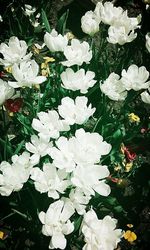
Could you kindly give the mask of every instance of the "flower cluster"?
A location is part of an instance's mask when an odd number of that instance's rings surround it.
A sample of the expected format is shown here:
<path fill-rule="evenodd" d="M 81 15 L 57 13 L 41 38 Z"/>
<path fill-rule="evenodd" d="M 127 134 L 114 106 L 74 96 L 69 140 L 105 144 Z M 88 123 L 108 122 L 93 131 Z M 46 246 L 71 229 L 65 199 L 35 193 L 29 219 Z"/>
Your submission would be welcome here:
<path fill-rule="evenodd" d="M 15 93 L 14 89 L 20 87 L 32 87 L 32 85 L 39 84 L 43 83 L 46 79 L 46 77 L 42 76 L 38 76 L 39 69 L 39 65 L 37 64 L 35 60 L 31 60 L 32 53 L 31 52 L 27 54 L 27 51 L 28 47 L 25 41 L 21 40 L 20 40 L 16 37 L 11 37 L 9 40 L 8 45 L 4 43 L 0 43 L 0 52 L 3 56 L 3 59 L 0 59 L 0 64 L 4 65 L 6 67 L 11 66 L 11 71 L 12 75 L 16 81 L 11 81 L 5 82 L 1 80 L 2 90 L 3 94 L 1 99 L 0 104 L 2 104 L 11 97 Z"/>
<path fill-rule="evenodd" d="M 127 70 L 123 69 L 121 75 L 122 75 L 121 79 L 120 76 L 114 73 L 114 72 L 110 74 L 108 78 L 104 81 L 104 83 L 100 85 L 100 88 L 103 93 L 108 96 L 111 100 L 118 101 L 124 101 L 127 96 L 127 91 L 131 90 L 138 91 L 144 89 L 148 89 L 150 85 L 150 81 L 148 81 L 149 77 L 149 73 L 144 66 L 138 67 L 139 66 L 132 64 Z M 144 94 L 141 95 L 144 96 Z"/>
<path fill-rule="evenodd" d="M 1 110 L 4 121 L 2 128 L 4 132 L 4 140 L 0 141 L 4 146 L 4 158 L 0 165 L 0 195 L 9 196 L 13 192 L 21 191 L 25 183 L 32 185 L 41 197 L 46 198 L 47 203 L 41 207 L 37 208 L 39 220 L 42 224 L 42 234 L 51 237 L 48 249 L 67 249 L 67 235 L 78 230 L 85 242 L 82 250 L 115 250 L 123 235 L 122 229 L 116 229 L 117 221 L 108 214 L 102 220 L 97 217 L 103 217 L 103 204 L 104 199 L 109 202 L 109 196 L 111 192 L 111 181 L 118 184 L 121 176 L 111 172 L 113 164 L 121 166 L 119 161 L 124 160 L 124 168 L 120 172 L 127 176 L 137 158 L 137 154 L 133 152 L 126 146 L 122 147 L 122 155 L 118 151 L 118 142 L 125 140 L 125 144 L 131 140 L 127 134 L 132 126 L 139 126 L 143 117 L 131 109 L 134 105 L 124 108 L 128 95 L 137 93 L 145 104 L 150 104 L 150 86 L 149 73 L 145 66 L 138 66 L 130 59 L 129 67 L 121 66 L 120 76 L 116 68 L 108 65 L 104 65 L 108 55 L 102 51 L 102 58 L 93 43 L 93 35 L 98 32 L 101 22 L 108 26 L 108 36 L 105 40 L 104 45 L 109 43 L 123 45 L 132 41 L 137 37 L 135 30 L 139 28 L 140 16 L 135 18 L 129 17 L 127 12 L 120 7 L 115 7 L 112 2 L 98 2 L 94 11 L 88 11 L 81 19 L 81 27 L 84 33 L 91 36 L 92 45 L 86 41 L 82 41 L 72 36 L 71 40 L 65 31 L 62 35 L 54 29 L 50 31 L 46 14 L 43 14 L 44 18 L 41 28 L 46 30 L 42 41 L 29 46 L 26 42 L 15 37 L 10 37 L 8 43 L 0 43 L 0 52 L 3 56 L 0 61 L 4 74 L 4 80 L 0 79 L 1 92 L 0 99 Z M 32 23 L 32 18 L 37 9 L 29 5 L 25 5 L 23 13 Z M 128 232 L 123 237 L 131 242 L 137 238 Z M 148 33 L 146 37 L 146 53 L 150 52 L 150 41 Z M 10 117 L 6 111 L 15 112 L 14 117 Z M 110 100 L 123 102 L 118 104 L 108 101 Z M 12 127 L 12 131 L 19 129 L 9 136 Z M 98 206 L 99 211 L 98 216 L 95 211 Z M 11 151 L 6 155 L 7 147 Z M 128 124 L 122 124 L 122 119 Z M 14 135 L 16 140 L 10 139 Z M 89 64 L 92 59 L 93 65 Z M 102 70 L 98 69 L 101 64 Z M 16 150 L 14 144 L 18 145 Z M 17 122 L 20 126 L 15 126 Z M 9 154 L 12 156 L 10 161 Z M 41 68 L 41 76 L 39 74 Z"/>
<path fill-rule="evenodd" d="M 141 20 L 141 16 L 139 16 L 136 18 L 129 18 L 127 14 L 127 11 L 125 11 L 120 7 L 114 7 L 113 3 L 109 2 L 105 2 L 104 5 L 100 2 L 98 2 L 96 6 L 95 11 L 96 14 L 102 22 L 110 26 L 108 30 L 108 39 L 107 37 L 108 42 L 112 43 L 113 44 L 118 44 L 122 45 L 126 43 L 132 42 L 137 36 L 136 32 L 135 34 L 134 31 L 134 30 L 138 28 L 140 26 L 138 26 Z"/>
<path fill-rule="evenodd" d="M 128 17 L 127 11 L 125 11 L 120 7 L 116 7 L 110 2 L 105 2 L 104 4 L 100 2 L 98 2 L 94 11 L 88 11 L 81 19 L 81 27 L 84 33 L 88 34 L 92 36 L 97 32 L 99 31 L 99 26 L 100 22 L 102 22 L 107 25 L 111 25 L 110 26 L 108 30 L 108 39 L 107 37 L 108 42 L 112 43 L 113 44 L 118 44 L 122 45 L 126 43 L 132 42 L 137 36 L 137 35 L 134 31 L 136 30 L 135 29 L 139 28 L 139 24 L 141 21 L 141 16 L 135 17 L 137 18 L 132 18 Z"/>

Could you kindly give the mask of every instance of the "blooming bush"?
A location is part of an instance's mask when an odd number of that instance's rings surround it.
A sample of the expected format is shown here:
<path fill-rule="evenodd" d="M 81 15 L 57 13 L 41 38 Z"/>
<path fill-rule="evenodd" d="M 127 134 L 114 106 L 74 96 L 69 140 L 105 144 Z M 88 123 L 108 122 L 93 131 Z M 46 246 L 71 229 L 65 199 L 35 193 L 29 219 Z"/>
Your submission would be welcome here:
<path fill-rule="evenodd" d="M 138 214 L 136 188 L 142 192 L 141 200 L 147 199 L 149 182 L 145 180 L 145 184 L 137 183 L 137 178 L 142 168 L 147 170 L 148 162 L 149 117 L 147 113 L 150 102 L 150 89 L 149 68 L 143 54 L 148 58 L 150 50 L 149 33 L 142 35 L 142 14 L 130 18 L 128 11 L 110 2 L 98 2 L 93 10 L 89 10 L 82 16 L 80 25 L 84 35 L 83 39 L 79 39 L 68 31 L 66 13 L 59 19 L 57 27 L 51 29 L 45 9 L 38 9 L 27 4 L 20 8 L 23 17 L 34 30 L 33 34 L 29 36 L 21 30 L 21 34 L 15 34 L 15 30 L 0 43 L 0 61 L 1 73 L 0 85 L 2 89 L 0 96 L 1 135 L 0 190 L 1 199 L 5 209 L 1 212 L 0 225 L 0 249 L 72 249 L 95 250 L 132 249 L 136 249 L 136 243 L 142 229 L 132 228 L 136 224 L 134 216 Z M 139 39 L 144 43 L 141 54 L 137 58 Z M 148 209 L 146 201 L 144 209 Z M 18 241 L 13 240 L 15 234 Z M 14 8 L 13 13 L 18 13 Z"/>

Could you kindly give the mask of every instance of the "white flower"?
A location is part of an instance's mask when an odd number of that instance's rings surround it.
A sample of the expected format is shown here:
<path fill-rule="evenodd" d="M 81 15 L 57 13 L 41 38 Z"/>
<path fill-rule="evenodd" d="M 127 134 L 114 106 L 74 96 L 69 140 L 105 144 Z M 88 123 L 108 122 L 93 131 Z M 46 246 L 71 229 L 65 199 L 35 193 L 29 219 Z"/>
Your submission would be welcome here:
<path fill-rule="evenodd" d="M 134 65 L 129 66 L 128 70 L 126 71 L 124 68 L 122 71 L 122 76 L 121 80 L 123 83 L 127 91 L 132 89 L 136 91 L 138 91 L 142 89 L 147 89 L 150 85 L 150 81 L 147 81 L 149 77 L 149 73 L 146 69 L 145 66 L 137 67 L 139 66 L 132 64 Z"/>
<path fill-rule="evenodd" d="M 100 22 L 99 19 L 96 14 L 92 11 L 88 11 L 88 13 L 87 11 L 83 17 L 82 15 L 81 22 L 81 27 L 84 33 L 89 34 L 91 36 L 92 36 L 99 31 L 99 26 Z"/>
<path fill-rule="evenodd" d="M 67 68 L 62 74 L 61 72 L 61 79 L 63 83 L 62 86 L 63 87 L 67 89 L 74 90 L 72 91 L 80 90 L 81 93 L 87 93 L 88 89 L 88 88 L 93 87 L 96 82 L 94 79 L 95 75 L 95 73 L 91 71 L 87 71 L 86 74 L 84 69 L 81 69 L 76 72 L 74 72 L 71 68 Z"/>
<path fill-rule="evenodd" d="M 127 11 L 124 11 L 121 16 L 117 19 L 115 21 L 113 25 L 109 27 L 108 32 L 109 37 L 107 38 L 108 42 L 115 44 L 117 43 L 121 45 L 122 45 L 126 43 L 132 42 L 137 36 L 136 32 L 135 34 L 134 31 L 134 30 L 140 27 L 140 26 L 137 25 L 141 22 L 141 15 L 140 15 L 135 18 L 129 18 L 127 14 Z"/>
<path fill-rule="evenodd" d="M 150 53 L 150 33 L 147 33 L 145 37 L 146 39 L 146 47 L 149 53 Z"/>
<path fill-rule="evenodd" d="M 24 183 L 29 179 L 30 172 L 33 166 L 30 161 L 30 154 L 26 152 L 25 151 L 22 155 L 18 156 L 19 155 L 14 155 L 12 158 L 12 165 L 5 161 L 1 163 L 0 168 L 0 173 L 1 171 L 0 178 L 0 194 L 4 196 L 8 196 L 14 191 L 18 191 L 22 188 Z"/>
<path fill-rule="evenodd" d="M 67 124 L 71 125 L 76 124 L 82 124 L 88 120 L 90 116 L 92 116 L 96 109 L 94 107 L 92 110 L 91 105 L 91 103 L 88 107 L 87 104 L 88 100 L 87 97 L 81 96 L 77 96 L 79 97 L 76 97 L 75 101 L 69 97 L 64 97 L 61 101 L 61 105 L 58 106 L 58 111 L 61 117 L 65 120 Z"/>
<path fill-rule="evenodd" d="M 91 198 L 91 196 L 86 194 L 86 196 L 84 193 L 82 189 L 78 188 L 74 189 L 72 189 L 69 195 L 69 197 L 70 203 L 71 201 L 74 208 L 77 212 L 79 215 L 83 215 L 85 212 L 86 206 L 89 202 L 89 201 Z"/>
<path fill-rule="evenodd" d="M 104 23 L 109 25 L 113 25 L 114 24 L 116 20 L 120 19 L 121 14 L 122 16 L 123 10 L 121 7 L 114 7 L 113 3 L 109 2 L 105 2 L 104 5 L 100 2 L 98 2 L 94 11 L 97 16 L 99 19 L 100 20 Z"/>
<path fill-rule="evenodd" d="M 30 20 L 31 25 L 36 28 L 37 27 L 39 26 L 40 22 L 39 23 L 38 19 L 33 20 L 35 21 Z"/>
<path fill-rule="evenodd" d="M 141 94 L 141 98 L 144 103 L 150 104 L 150 96 L 149 92 L 145 91 Z M 150 92 L 150 89 L 149 90 Z"/>
<path fill-rule="evenodd" d="M 42 138 L 35 135 L 32 135 L 31 138 L 31 143 L 29 142 L 25 144 L 26 148 L 29 152 L 33 153 L 33 154 L 30 158 L 34 165 L 38 164 L 40 159 L 40 157 L 42 157 L 48 154 L 50 149 L 52 146 L 52 142 L 49 142 L 49 138 Z"/>
<path fill-rule="evenodd" d="M 125 100 L 125 99 L 127 96 L 127 92 L 123 84 L 120 79 L 119 75 L 118 75 L 113 72 L 109 76 L 100 87 L 101 91 L 106 95 L 112 100 L 117 101 L 121 101 Z"/>
<path fill-rule="evenodd" d="M 14 36 L 9 39 L 8 45 L 4 43 L 1 43 L 0 46 L 0 52 L 3 56 L 3 59 L 0 59 L 0 63 L 6 66 L 6 67 L 9 66 L 13 65 L 15 63 L 20 63 L 22 61 L 28 61 L 32 55 L 32 53 L 30 53 L 26 55 L 27 51 L 27 47 L 28 49 L 26 42 L 22 40 L 19 40 L 16 36 L 15 38 Z"/>
<path fill-rule="evenodd" d="M 77 166 L 73 172 L 72 179 L 71 177 L 71 182 L 77 187 L 81 189 L 85 194 L 86 195 L 95 195 L 95 191 L 96 192 L 103 196 L 108 196 L 110 193 L 110 189 L 109 185 L 106 184 L 104 180 L 100 180 L 109 176 L 109 174 L 110 174 L 108 169 L 107 166 L 93 165 L 85 166 Z"/>
<path fill-rule="evenodd" d="M 84 234 L 84 238 L 86 243 L 84 247 L 83 246 L 83 250 L 112 250 L 116 249 L 117 245 L 120 241 L 122 236 L 122 230 L 120 229 L 116 229 L 117 221 L 117 220 L 112 218 L 109 216 L 105 216 L 103 219 L 99 220 L 94 210 L 89 210 L 84 216 L 84 217 L 82 225 L 82 233 Z"/>
<path fill-rule="evenodd" d="M 64 137 L 60 137 L 55 143 L 56 143 L 56 147 L 53 147 L 50 151 L 50 155 L 54 161 L 53 162 L 56 167 L 60 169 L 65 169 L 66 172 L 73 172 L 77 164 L 85 166 L 97 163 L 99 162 L 102 155 L 105 155 L 109 153 L 111 149 L 111 145 L 104 141 L 103 142 L 103 137 L 97 133 L 93 133 L 85 132 L 84 129 L 78 129 L 77 131 L 76 129 L 75 138 L 74 136 L 69 139 L 68 139 Z"/>
<path fill-rule="evenodd" d="M 0 22 L 3 22 L 3 19 L 1 15 L 0 16 Z"/>
<path fill-rule="evenodd" d="M 13 96 L 14 92 L 14 88 L 10 87 L 7 82 L 6 82 L 1 79 L 0 80 L 0 87 L 1 91 L 0 96 L 0 105 L 2 105 L 5 101 Z"/>
<path fill-rule="evenodd" d="M 59 197 L 59 193 L 64 193 L 65 189 L 70 185 L 70 181 L 66 179 L 67 177 L 67 173 L 64 172 L 66 171 L 58 170 L 57 170 L 55 166 L 49 163 L 43 165 L 43 172 L 40 168 L 36 167 L 32 169 L 30 178 L 33 180 L 34 180 L 35 189 L 41 193 L 45 193 L 48 192 L 48 197 L 52 197 L 54 199 L 58 199 Z"/>
<path fill-rule="evenodd" d="M 85 132 L 84 129 L 78 129 L 77 131 L 76 129 L 75 137 L 70 138 L 69 141 L 69 147 L 71 151 L 74 155 L 74 160 L 76 163 L 77 164 L 81 165 L 94 164 L 99 162 L 101 157 L 101 156 L 106 155 L 110 152 L 112 146 L 105 141 L 103 141 L 103 137 L 100 134 L 96 133 Z"/>
<path fill-rule="evenodd" d="M 61 200 L 58 200 L 50 205 L 46 213 L 42 211 L 42 212 L 39 213 L 39 218 L 43 225 L 42 229 L 42 233 L 47 236 L 51 236 L 51 239 L 49 247 L 51 249 L 59 248 L 60 249 L 65 249 L 66 247 L 67 242 L 65 236 L 63 235 L 67 235 L 70 234 L 74 230 L 74 226 L 72 222 L 68 219 L 73 215 L 74 211 L 74 209 L 69 202 L 65 202 Z"/>
<path fill-rule="evenodd" d="M 43 112 L 38 113 L 38 119 L 33 118 L 32 126 L 35 130 L 39 132 L 39 136 L 45 138 L 54 138 L 54 139 L 58 138 L 61 131 L 68 131 L 70 128 L 66 123 L 65 121 L 60 119 L 58 114 L 56 111 L 52 110 L 53 111 Z"/>
<path fill-rule="evenodd" d="M 65 47 L 67 46 L 68 42 L 67 36 L 62 36 L 60 33 L 59 36 L 57 32 L 54 28 L 51 32 L 51 33 L 46 32 L 46 34 L 44 36 L 44 42 L 51 52 L 64 51 Z"/>
<path fill-rule="evenodd" d="M 38 76 L 39 68 L 38 64 L 33 60 L 26 62 L 21 62 L 20 65 L 16 64 L 15 63 L 12 67 L 12 74 L 14 77 L 16 81 L 17 82 L 13 82 L 9 81 L 9 85 L 15 88 L 22 87 L 32 87 L 32 85 L 39 84 L 40 84 L 45 81 L 46 81 L 46 77 L 44 76 Z"/>
<path fill-rule="evenodd" d="M 76 39 L 72 39 L 71 41 L 71 45 L 69 45 L 65 48 L 64 52 L 65 58 L 66 56 L 67 61 L 62 62 L 63 65 L 69 67 L 74 65 L 78 65 L 81 66 L 85 61 L 85 63 L 89 63 L 92 57 L 92 51 L 91 51 L 88 43 L 84 41 L 84 42 L 81 43 L 80 41 Z"/>
<path fill-rule="evenodd" d="M 29 16 L 33 15 L 36 10 L 36 8 L 31 6 L 32 5 L 25 4 L 25 10 L 22 8 L 24 10 L 24 14 L 27 16 Z"/>
<path fill-rule="evenodd" d="M 116 27 L 118 26 L 110 26 L 108 30 L 108 33 L 109 37 L 107 39 L 109 43 L 115 44 L 119 43 L 118 44 L 122 45 L 126 43 L 132 42 L 137 36 L 137 34 L 133 32 L 135 31 L 130 32 L 126 32 L 126 30 L 124 26 Z"/>
<path fill-rule="evenodd" d="M 54 165 L 58 168 L 61 169 L 65 169 L 66 172 L 72 172 L 76 166 L 74 160 L 74 154 L 72 152 L 70 148 L 69 140 L 66 138 L 62 136 L 55 142 L 57 147 L 53 147 L 50 151 L 50 156 L 52 157 Z"/>

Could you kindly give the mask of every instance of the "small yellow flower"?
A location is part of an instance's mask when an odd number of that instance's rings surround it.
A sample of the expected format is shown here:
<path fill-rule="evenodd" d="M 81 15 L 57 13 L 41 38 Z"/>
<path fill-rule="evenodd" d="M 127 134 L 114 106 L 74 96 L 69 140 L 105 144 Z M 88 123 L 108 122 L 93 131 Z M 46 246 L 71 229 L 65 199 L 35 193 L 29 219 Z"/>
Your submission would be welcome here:
<path fill-rule="evenodd" d="M 127 230 L 124 234 L 123 236 L 127 241 L 131 243 L 137 239 L 137 235 L 133 232 L 129 230 Z"/>
<path fill-rule="evenodd" d="M 42 69 L 41 71 L 41 75 L 44 76 L 48 77 L 49 74 L 47 69 Z"/>
<path fill-rule="evenodd" d="M 9 67 L 5 67 L 6 72 L 11 73 L 12 73 L 12 67 L 10 65 Z"/>
<path fill-rule="evenodd" d="M 127 227 L 132 228 L 133 228 L 133 224 L 127 224 Z"/>
<path fill-rule="evenodd" d="M 150 5 L 150 0 L 144 0 L 144 3 Z"/>
<path fill-rule="evenodd" d="M 131 113 L 127 116 L 129 117 L 129 121 L 133 123 L 135 122 L 138 123 L 140 122 L 140 118 L 136 115 L 133 113 Z"/>
<path fill-rule="evenodd" d="M 125 147 L 123 143 L 122 142 L 120 150 L 123 155 L 124 153 L 124 149 Z"/>
<path fill-rule="evenodd" d="M 40 52 L 40 50 L 34 45 L 32 48 L 34 54 L 39 54 Z"/>
<path fill-rule="evenodd" d="M 4 237 L 4 232 L 0 231 L 0 239 L 3 239 Z"/>
<path fill-rule="evenodd" d="M 34 85 L 35 89 L 39 90 L 40 89 L 40 85 L 38 84 L 36 84 Z"/>
<path fill-rule="evenodd" d="M 126 164 L 125 167 L 125 172 L 129 172 L 132 168 L 133 164 L 133 162 L 130 162 Z"/>
<path fill-rule="evenodd" d="M 8 114 L 11 118 L 12 116 L 13 118 L 14 114 L 13 112 L 9 112 Z"/>
<path fill-rule="evenodd" d="M 44 62 L 45 63 L 41 63 L 41 69 L 43 69 L 47 68 L 47 64 Z"/>
<path fill-rule="evenodd" d="M 119 171 L 121 168 L 121 166 L 119 164 L 115 166 L 114 169 L 115 171 Z"/>
<path fill-rule="evenodd" d="M 45 64 L 46 64 L 50 62 L 54 62 L 56 60 L 52 57 L 44 57 L 43 59 L 45 60 Z"/>
<path fill-rule="evenodd" d="M 54 62 L 56 60 L 52 57 L 45 57 L 42 59 L 46 60 L 42 63 L 41 64 L 41 72 L 42 76 L 46 76 L 47 77 L 50 73 L 49 67 L 48 63 L 50 62 Z"/>
<path fill-rule="evenodd" d="M 66 35 L 68 40 L 71 40 L 75 38 L 74 34 L 71 32 L 67 32 Z"/>

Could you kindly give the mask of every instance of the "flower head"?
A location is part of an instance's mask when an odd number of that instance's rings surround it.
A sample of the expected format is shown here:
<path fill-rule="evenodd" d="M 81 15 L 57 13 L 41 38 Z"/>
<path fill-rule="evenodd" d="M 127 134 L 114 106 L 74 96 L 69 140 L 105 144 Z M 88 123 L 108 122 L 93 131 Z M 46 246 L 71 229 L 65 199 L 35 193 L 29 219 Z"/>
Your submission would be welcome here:
<path fill-rule="evenodd" d="M 124 45 L 126 43 L 132 42 L 137 36 L 137 35 L 132 29 L 131 33 L 130 30 L 126 30 L 125 26 L 110 26 L 108 30 L 108 37 L 107 39 L 109 43 L 115 44 L 119 43 L 117 44 Z"/>
<path fill-rule="evenodd" d="M 100 134 L 96 133 L 85 132 L 83 128 L 76 130 L 75 137 L 70 138 L 69 141 L 69 147 L 74 156 L 74 161 L 79 165 L 85 165 L 89 164 L 89 165 L 97 163 L 100 161 L 101 156 L 106 155 L 110 152 L 112 146 L 105 141 L 103 141 L 103 137 Z"/>
<path fill-rule="evenodd" d="M 56 111 L 52 110 L 47 112 L 42 112 L 38 113 L 38 119 L 34 118 L 32 122 L 32 126 L 35 130 L 39 132 L 39 136 L 45 138 L 53 138 L 55 139 L 59 137 L 59 133 L 62 131 L 68 131 L 70 128 L 68 124 L 63 120 L 60 119 L 58 114 Z"/>
<path fill-rule="evenodd" d="M 72 207 L 71 203 L 67 202 L 65 202 L 62 200 L 58 200 L 50 205 L 46 213 L 42 211 L 42 212 L 39 213 L 39 218 L 43 225 L 42 229 L 42 233 L 47 236 L 51 236 L 51 239 L 49 247 L 51 249 L 57 248 L 61 249 L 65 249 L 67 243 L 66 239 L 64 235 L 66 235 L 70 234 L 74 230 L 74 226 L 72 222 L 69 220 L 71 216 L 72 216 L 74 212 L 74 208 Z"/>
<path fill-rule="evenodd" d="M 12 67 L 12 74 L 14 77 L 16 81 L 15 82 L 11 81 L 8 82 L 10 86 L 15 87 L 13 88 L 24 87 L 32 87 L 32 85 L 44 83 L 42 82 L 46 81 L 46 77 L 44 76 L 38 76 L 39 68 L 38 64 L 33 60 L 30 61 L 26 62 L 21 62 L 20 65 L 16 64 L 15 63 Z"/>
<path fill-rule="evenodd" d="M 127 92 L 120 79 L 119 75 L 115 74 L 116 73 L 111 73 L 109 76 L 100 87 L 101 91 L 106 95 L 112 100 L 117 101 L 121 101 L 125 100 L 126 96 L 127 96 Z"/>
<path fill-rule="evenodd" d="M 131 243 L 137 239 L 137 235 L 133 232 L 129 230 L 127 230 L 124 234 L 123 236 L 127 241 Z"/>
<path fill-rule="evenodd" d="M 0 80 L 0 86 L 1 90 L 0 97 L 0 105 L 1 105 L 7 100 L 13 96 L 14 92 L 14 88 L 13 88 L 10 86 L 9 86 L 7 82 L 2 80 L 1 78 Z"/>
<path fill-rule="evenodd" d="M 140 121 L 140 120 L 139 116 L 138 116 L 133 113 L 131 113 L 127 116 L 129 117 L 129 121 L 132 123 L 139 123 Z"/>
<path fill-rule="evenodd" d="M 7 67 L 13 65 L 15 63 L 19 63 L 23 61 L 28 61 L 32 55 L 31 53 L 27 54 L 27 47 L 28 49 L 26 42 L 22 40 L 19 40 L 16 36 L 15 38 L 14 36 L 9 39 L 8 45 L 4 43 L 1 43 L 0 46 L 0 54 L 1 52 L 4 58 L 2 59 L 0 59 L 0 63 L 1 63 Z"/>
<path fill-rule="evenodd" d="M 5 106 L 6 108 L 9 112 L 13 112 L 14 113 L 19 112 L 19 111 L 21 108 L 23 104 L 23 99 L 21 98 L 17 98 L 13 99 L 9 99 L 5 102 Z"/>
<path fill-rule="evenodd" d="M 108 196 L 110 193 L 110 187 L 105 182 L 105 180 L 101 180 L 109 176 L 109 171 L 107 167 L 108 166 L 93 165 L 89 166 L 77 166 L 73 172 L 73 174 L 71 180 L 72 184 L 79 188 L 83 191 L 85 195 L 95 195 L 95 191 L 96 192 L 103 196 Z"/>
<path fill-rule="evenodd" d="M 132 89 L 136 91 L 138 91 L 142 89 L 147 89 L 150 85 L 150 81 L 147 81 L 149 77 L 149 73 L 146 69 L 145 66 L 138 67 L 137 65 L 131 64 L 127 70 L 127 72 L 124 68 L 122 71 L 122 75 L 121 82 L 122 80 L 124 87 L 127 89 L 125 90 L 130 90 Z"/>
<path fill-rule="evenodd" d="M 61 105 L 58 106 L 58 111 L 61 116 L 69 125 L 78 124 L 82 124 L 87 121 L 90 116 L 92 116 L 95 111 L 95 108 L 92 109 L 91 107 L 91 103 L 88 107 L 87 104 L 88 100 L 87 97 L 81 96 L 77 96 L 79 97 L 76 97 L 75 101 L 72 99 L 68 97 L 64 97 L 61 101 Z"/>
<path fill-rule="evenodd" d="M 84 41 L 84 42 L 81 43 L 78 39 L 72 39 L 71 41 L 71 45 L 68 45 L 64 50 L 64 54 L 67 60 L 62 62 L 63 65 L 69 67 L 74 65 L 78 65 L 81 66 L 85 61 L 85 63 L 89 63 L 92 57 L 92 51 L 91 51 L 88 43 Z"/>
<path fill-rule="evenodd" d="M 99 220 L 94 210 L 89 210 L 84 216 L 84 217 L 82 225 L 82 232 L 84 236 L 84 239 L 86 243 L 82 250 L 86 250 L 88 249 L 93 250 L 100 250 L 98 249 L 107 250 L 112 250 L 116 249 L 117 245 L 120 241 L 122 236 L 122 230 L 120 229 L 116 229 L 117 220 L 112 218 L 109 216 L 105 216 L 103 219 Z"/>
<path fill-rule="evenodd" d="M 58 170 L 57 170 L 55 166 L 52 164 L 48 163 L 43 165 L 43 170 L 39 169 L 41 168 L 36 167 L 32 169 L 30 178 L 33 180 L 34 180 L 35 189 L 41 193 L 45 193 L 48 192 L 48 197 L 52 197 L 54 199 L 58 199 L 59 197 L 59 193 L 63 193 L 66 188 L 70 185 L 70 181 L 68 180 L 67 179 L 67 173 L 64 172 L 66 171 Z"/>
<path fill-rule="evenodd" d="M 104 23 L 109 25 L 113 25 L 116 21 L 116 20 L 120 19 L 121 14 L 122 16 L 123 10 L 121 7 L 116 7 L 112 4 L 114 3 L 109 2 L 105 2 L 104 5 L 100 2 L 99 1 L 96 5 L 96 7 L 94 11 L 97 16 L 98 18 L 99 16 L 99 20 L 100 20 Z"/>
<path fill-rule="evenodd" d="M 150 33 L 147 33 L 145 37 L 146 39 L 146 47 L 149 53 L 150 53 Z"/>
<path fill-rule="evenodd" d="M 150 88 L 149 87 L 148 91 L 144 91 L 141 95 L 141 98 L 144 103 L 149 104 L 150 104 L 150 93 L 149 92 Z"/>
<path fill-rule="evenodd" d="M 31 163 L 30 158 L 30 154 L 26 152 L 19 156 L 17 155 L 12 156 L 12 164 L 10 164 L 7 162 L 3 161 L 0 165 L 0 194 L 4 196 L 8 196 L 14 191 L 18 191 L 22 188 L 24 183 L 29 179 L 30 172 L 33 166 Z"/>
<path fill-rule="evenodd" d="M 65 47 L 67 46 L 68 42 L 67 36 L 62 36 L 60 33 L 59 35 L 55 29 L 54 28 L 51 32 L 51 33 L 46 32 L 46 34 L 44 36 L 44 41 L 46 45 L 49 49 L 51 52 L 64 51 Z"/>
<path fill-rule="evenodd" d="M 32 5 L 25 4 L 24 9 L 25 7 L 24 13 L 25 15 L 31 17 L 29 16 L 33 15 L 36 10 L 36 8 L 31 6 Z"/>
<path fill-rule="evenodd" d="M 51 146 L 52 148 L 52 144 L 53 143 L 49 142 L 49 138 L 42 138 L 35 135 L 32 135 L 31 138 L 31 143 L 29 142 L 25 144 L 27 150 L 33 154 L 30 158 L 31 161 L 34 165 L 39 163 L 40 159 L 40 157 L 42 157 L 48 154 L 50 150 Z"/>
<path fill-rule="evenodd" d="M 87 11 L 83 17 L 82 15 L 81 22 L 81 27 L 84 33 L 89 34 L 91 36 L 92 36 L 99 31 L 99 23 L 100 23 L 99 19 L 96 14 L 92 11 L 88 11 L 88 13 Z"/>
<path fill-rule="evenodd" d="M 87 71 L 86 73 L 84 69 L 81 69 L 76 72 L 74 72 L 71 68 L 67 68 L 62 74 L 61 72 L 61 79 L 63 83 L 62 86 L 63 87 L 67 89 L 69 89 L 73 91 L 77 91 L 78 89 L 81 93 L 85 93 L 84 94 L 88 92 L 88 88 L 93 87 L 96 82 L 94 79 L 95 75 L 95 73 L 91 71 Z"/>

